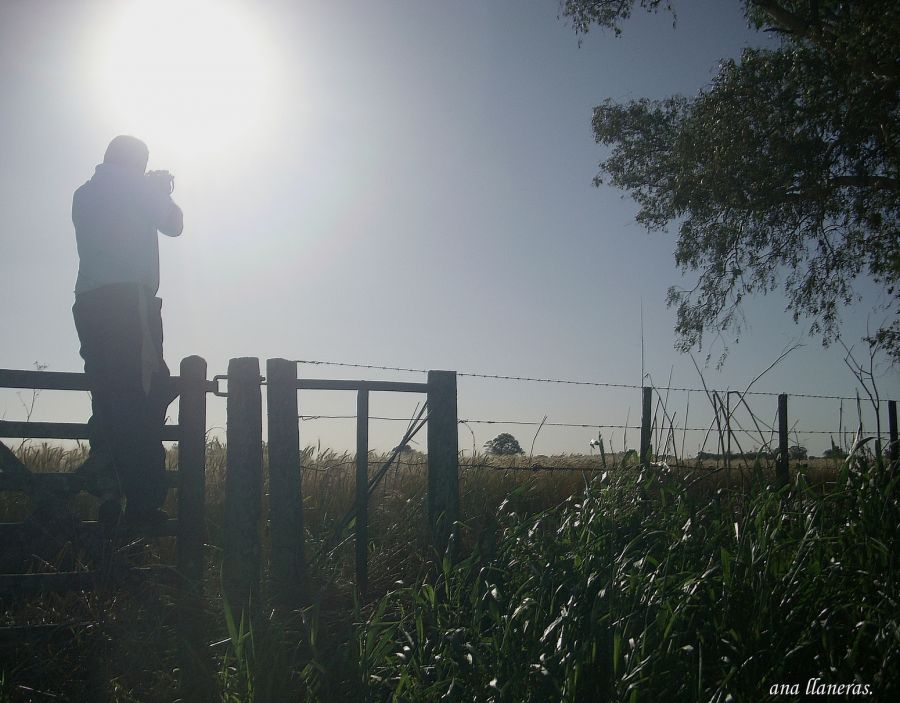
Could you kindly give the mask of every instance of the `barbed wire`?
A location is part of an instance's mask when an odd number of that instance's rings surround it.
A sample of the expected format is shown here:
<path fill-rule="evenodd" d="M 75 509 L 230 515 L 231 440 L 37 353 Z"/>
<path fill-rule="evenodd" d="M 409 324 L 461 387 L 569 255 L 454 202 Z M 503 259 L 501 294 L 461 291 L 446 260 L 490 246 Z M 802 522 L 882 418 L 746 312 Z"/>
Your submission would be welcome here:
<path fill-rule="evenodd" d="M 456 372 L 459 377 L 570 385 L 607 388 L 642 389 L 642 385 L 620 383 L 508 375 L 471 372 Z M 319 360 L 307 360 L 295 359 L 296 364 L 316 365 L 416 373 L 428 373 L 428 369 L 423 369 Z M 667 391 L 730 394 L 737 394 L 751 396 L 778 397 L 782 393 L 762 391 L 743 391 L 736 389 L 711 389 L 670 386 L 652 386 L 656 391 Z M 843 396 L 796 392 L 798 393 L 785 393 L 791 397 L 800 398 L 856 401 L 857 396 Z M 878 403 L 889 402 L 888 399 L 879 399 Z"/>
<path fill-rule="evenodd" d="M 319 365 L 343 367 L 360 368 L 378 370 L 384 370 L 417 373 L 427 373 L 427 370 L 410 368 L 362 364 L 316 360 L 303 360 L 297 359 L 293 361 L 299 364 L 312 365 Z"/>
<path fill-rule="evenodd" d="M 329 419 L 357 419 L 357 415 L 298 415 L 298 419 L 306 421 L 312 420 Z M 373 416 L 369 415 L 369 420 L 389 421 L 399 421 L 408 422 L 412 420 L 412 418 Z"/>
<path fill-rule="evenodd" d="M 602 474 L 610 469 L 601 463 L 593 465 L 549 465 L 539 464 L 506 466 L 489 463 L 469 463 L 462 461 L 459 465 L 460 470 L 488 470 L 500 472 L 516 471 L 529 473 L 575 471 L 590 474 Z M 717 473 L 726 470 L 741 470 L 748 467 L 751 457 L 734 455 L 730 458 L 736 463 L 729 467 L 719 465 L 711 466 L 705 466 L 701 463 L 710 459 L 697 459 L 700 465 L 692 465 L 688 463 L 660 461 L 650 463 L 651 468 L 666 468 L 670 470 L 707 471 Z M 347 467 L 355 468 L 357 462 L 353 461 L 333 463 L 323 468 L 309 465 L 300 465 L 302 470 L 318 473 L 323 473 Z M 396 470 L 421 470 L 427 466 L 427 462 L 423 461 L 397 464 Z M 599 455 L 594 457 L 598 463 L 602 461 Z M 798 459 L 801 463 L 806 460 Z M 773 458 L 763 456 L 759 458 Z M 724 458 L 719 455 L 719 460 Z"/>
<path fill-rule="evenodd" d="M 639 425 L 606 424 L 600 423 L 572 423 L 513 420 L 459 419 L 457 424 L 474 424 L 497 425 L 561 427 L 588 429 L 608 429 L 639 430 L 643 428 Z M 814 434 L 827 435 L 855 434 L 857 430 L 847 429 L 840 431 L 836 430 L 808 429 L 797 429 L 791 428 L 788 434 L 799 434 L 810 435 Z M 695 427 L 671 426 L 666 424 L 656 426 L 656 430 L 660 431 L 697 432 L 705 432 L 710 431 L 710 427 Z M 299 415 L 298 419 L 304 421 L 339 419 L 357 419 L 357 415 Z M 369 416 L 369 420 L 409 422 L 411 418 L 377 416 Z M 732 434 L 744 434 L 755 437 L 760 433 L 742 428 L 732 429 Z M 873 432 L 867 431 L 865 435 L 876 436 Z M 880 436 L 889 437 L 888 433 L 882 432 Z"/>
<path fill-rule="evenodd" d="M 496 424 L 513 425 L 536 426 L 540 425 L 547 426 L 553 426 L 596 429 L 642 429 L 638 426 L 586 423 L 566 423 L 531 421 L 507 420 L 467 419 L 457 419 L 458 424 Z M 299 420 L 340 419 L 356 419 L 357 415 L 298 415 Z M 408 422 L 409 418 L 376 416 L 369 416 L 369 420 Z"/>
<path fill-rule="evenodd" d="M 546 465 L 538 463 L 523 466 L 517 465 L 509 466 L 487 463 L 469 463 L 465 461 L 460 461 L 459 469 L 492 469 L 500 471 L 580 471 L 593 472 L 605 470 L 602 464 L 582 466 L 576 465 Z M 307 464 L 301 464 L 300 469 L 318 473 L 326 473 L 333 470 L 357 467 L 355 460 L 332 463 L 322 468 Z M 398 463 L 395 470 L 419 470 L 427 466 L 427 461 L 421 460 L 414 462 Z M 597 461 L 601 459 L 598 454 Z"/>

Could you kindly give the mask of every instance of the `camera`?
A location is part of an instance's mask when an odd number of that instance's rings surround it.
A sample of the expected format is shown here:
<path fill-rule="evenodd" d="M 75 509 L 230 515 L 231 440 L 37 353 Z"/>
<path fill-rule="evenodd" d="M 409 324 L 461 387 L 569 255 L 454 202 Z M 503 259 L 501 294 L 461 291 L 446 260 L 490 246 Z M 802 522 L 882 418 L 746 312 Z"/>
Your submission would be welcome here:
<path fill-rule="evenodd" d="M 146 176 L 155 187 L 171 195 L 174 190 L 174 177 L 170 172 L 163 170 L 157 170 L 155 171 L 147 171 Z"/>

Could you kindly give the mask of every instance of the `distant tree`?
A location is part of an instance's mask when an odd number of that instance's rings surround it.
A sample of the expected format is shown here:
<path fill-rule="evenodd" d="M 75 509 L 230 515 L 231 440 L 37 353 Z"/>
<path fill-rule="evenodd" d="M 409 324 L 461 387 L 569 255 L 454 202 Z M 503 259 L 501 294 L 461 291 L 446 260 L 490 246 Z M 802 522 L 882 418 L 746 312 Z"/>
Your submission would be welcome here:
<path fill-rule="evenodd" d="M 744 323 L 740 305 L 748 295 L 768 293 L 782 286 L 792 318 L 810 320 L 809 331 L 828 343 L 839 336 L 839 310 L 857 298 L 853 282 L 866 275 L 883 290 L 882 305 L 886 321 L 866 341 L 879 345 L 895 360 L 900 360 L 900 155 L 900 60 L 900 4 L 894 0 L 742 0 L 749 24 L 781 39 L 777 49 L 744 48 L 739 61 L 723 60 L 711 85 L 693 98 L 641 99 L 620 104 L 608 99 L 593 111 L 595 141 L 613 148 L 595 180 L 596 186 L 606 182 L 630 192 L 640 208 L 636 219 L 649 230 L 661 230 L 676 222 L 679 232 L 674 259 L 681 270 L 698 274 L 691 289 L 669 288 L 668 303 L 677 309 L 678 349 L 701 347 L 705 333 L 728 332 L 739 338 Z M 561 12 L 581 35 L 594 25 L 621 34 L 621 25 L 636 7 L 651 12 L 674 7 L 670 0 L 562 0 Z"/>
<path fill-rule="evenodd" d="M 837 446 L 833 445 L 832 447 L 828 449 L 823 452 L 823 458 L 843 459 L 847 457 L 847 452 Z"/>
<path fill-rule="evenodd" d="M 524 454 L 524 451 L 514 436 L 508 433 L 502 433 L 484 444 L 486 451 L 491 454 L 498 455 L 509 455 Z"/>
<path fill-rule="evenodd" d="M 802 446 L 798 445 L 794 445 L 789 447 L 788 451 L 788 455 L 789 459 L 797 461 L 802 460 L 806 460 L 808 457 L 808 452 L 806 448 Z"/>

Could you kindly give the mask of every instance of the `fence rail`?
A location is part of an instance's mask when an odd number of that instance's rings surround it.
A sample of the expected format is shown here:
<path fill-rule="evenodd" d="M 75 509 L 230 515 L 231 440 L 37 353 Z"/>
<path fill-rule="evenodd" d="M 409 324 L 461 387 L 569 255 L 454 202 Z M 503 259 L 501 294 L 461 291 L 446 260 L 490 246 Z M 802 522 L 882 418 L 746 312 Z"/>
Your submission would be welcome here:
<path fill-rule="evenodd" d="M 79 474 L 74 472 L 26 472 L 9 472 L 3 471 L 0 475 L 0 491 L 28 491 L 73 494 L 86 490 L 89 486 L 89 481 Z M 177 471 L 166 471 L 165 476 L 166 485 L 170 488 L 177 488 L 180 482 L 181 474 Z"/>
<path fill-rule="evenodd" d="M 90 391 L 85 374 L 74 372 L 64 372 L 6 369 L 0 368 L 0 388 L 72 391 Z M 171 381 L 175 389 L 180 393 L 187 384 L 195 388 L 196 379 L 185 379 L 181 376 L 172 376 Z M 207 393 L 216 390 L 213 382 L 204 378 L 202 386 Z"/>
<path fill-rule="evenodd" d="M 104 570 L 94 570 L 48 573 L 18 574 L 0 574 L 0 591 L 5 592 L 15 591 L 19 597 L 28 597 L 43 594 L 94 590 L 98 588 L 142 584 L 147 582 L 180 586 L 184 578 L 169 566 L 145 566 L 111 572 Z"/>

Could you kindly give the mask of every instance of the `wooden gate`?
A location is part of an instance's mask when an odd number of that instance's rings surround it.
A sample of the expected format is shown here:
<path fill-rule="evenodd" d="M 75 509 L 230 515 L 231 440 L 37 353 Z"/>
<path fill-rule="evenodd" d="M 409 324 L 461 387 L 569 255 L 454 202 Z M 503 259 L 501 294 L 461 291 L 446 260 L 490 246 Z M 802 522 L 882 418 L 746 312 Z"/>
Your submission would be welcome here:
<path fill-rule="evenodd" d="M 173 536 L 177 538 L 176 564 L 116 570 L 112 579 L 110 571 L 102 569 L 39 573 L 0 573 L 0 600 L 16 599 L 39 594 L 92 590 L 102 585 L 106 587 L 121 586 L 131 581 L 169 582 L 175 586 L 179 595 L 179 635 L 182 663 L 182 686 L 189 690 L 201 682 L 196 665 L 206 657 L 206 647 L 199 618 L 203 591 L 204 561 L 203 555 L 206 436 L 206 394 L 215 387 L 207 378 L 207 363 L 202 357 L 192 356 L 182 360 L 179 376 L 172 379 L 180 398 L 178 424 L 164 426 L 163 440 L 178 441 L 178 470 L 167 472 L 168 486 L 177 488 L 177 518 L 144 533 L 143 537 Z M 0 442 L 0 490 L 25 492 L 37 502 L 52 501 L 63 504 L 85 488 L 83 479 L 73 472 L 34 472 L 22 463 L 10 449 Z M 0 369 L 0 387 L 9 388 L 89 391 L 85 374 Z M 88 425 L 82 423 L 22 422 L 0 421 L 0 438 L 88 439 Z M 8 648 L 23 641 L 55 636 L 76 625 L 69 622 L 38 626 L 28 625 L 0 629 L 0 648 Z M 0 523 L 0 544 L 5 553 L 26 539 L 27 523 Z M 100 532 L 102 526 L 96 521 L 79 521 L 75 525 L 74 539 Z"/>
<path fill-rule="evenodd" d="M 269 512 L 271 543 L 270 568 L 273 596 L 288 607 L 302 602 L 305 574 L 298 410 L 298 390 L 340 390 L 357 392 L 357 427 L 355 528 L 357 589 L 364 593 L 367 583 L 368 424 L 370 392 L 419 392 L 427 395 L 428 450 L 427 513 L 433 544 L 441 555 L 447 549 L 459 512 L 457 402 L 456 371 L 429 371 L 427 383 L 359 380 L 298 379 L 296 361 L 269 358 L 266 367 L 269 483 Z M 227 377 L 227 467 L 223 588 L 232 607 L 241 610 L 252 601 L 258 602 L 262 558 L 260 540 L 262 468 L 261 388 L 262 380 L 258 358 L 231 359 Z"/>

